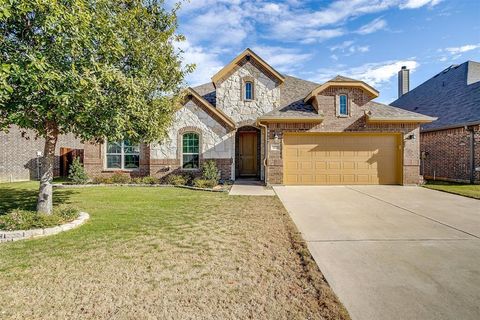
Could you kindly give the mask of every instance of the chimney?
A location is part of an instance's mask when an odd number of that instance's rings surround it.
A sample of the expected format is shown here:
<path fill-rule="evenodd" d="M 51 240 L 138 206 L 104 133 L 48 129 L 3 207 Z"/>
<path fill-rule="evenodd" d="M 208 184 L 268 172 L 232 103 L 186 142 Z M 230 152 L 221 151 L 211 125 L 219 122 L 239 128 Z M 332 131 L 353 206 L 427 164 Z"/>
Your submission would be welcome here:
<path fill-rule="evenodd" d="M 409 92 L 409 70 L 406 66 L 402 66 L 400 71 L 398 73 L 398 96 L 399 98 L 408 92 Z"/>

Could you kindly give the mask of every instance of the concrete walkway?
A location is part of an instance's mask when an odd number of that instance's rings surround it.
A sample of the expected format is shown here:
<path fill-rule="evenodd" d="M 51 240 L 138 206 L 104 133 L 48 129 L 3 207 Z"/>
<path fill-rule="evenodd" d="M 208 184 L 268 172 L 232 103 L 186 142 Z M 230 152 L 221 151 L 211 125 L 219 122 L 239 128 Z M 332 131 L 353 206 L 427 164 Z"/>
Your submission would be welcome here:
<path fill-rule="evenodd" d="M 306 241 L 315 260 L 328 281 L 354 320 L 428 319 L 480 319 L 480 201 L 472 199 L 419 187 L 381 186 L 346 186 L 320 187 L 273 187 L 289 212 Z"/>
<path fill-rule="evenodd" d="M 262 182 L 257 180 L 249 180 L 238 179 L 234 183 L 228 195 L 254 196 L 275 196 L 275 192 L 271 189 L 266 188 Z"/>

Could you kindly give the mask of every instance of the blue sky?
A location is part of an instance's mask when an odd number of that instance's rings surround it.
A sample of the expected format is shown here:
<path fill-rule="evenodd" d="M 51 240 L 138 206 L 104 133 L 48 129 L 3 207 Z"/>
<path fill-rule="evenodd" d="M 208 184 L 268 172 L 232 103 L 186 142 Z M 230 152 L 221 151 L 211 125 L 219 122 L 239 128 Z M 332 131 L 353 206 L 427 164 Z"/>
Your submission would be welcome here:
<path fill-rule="evenodd" d="M 195 63 L 198 69 L 186 79 L 191 86 L 209 82 L 212 75 L 246 48 L 250 47 L 280 72 L 321 83 L 339 74 L 366 81 L 381 92 L 377 101 L 389 103 L 397 98 L 397 72 L 403 64 L 411 69 L 411 89 L 453 64 L 458 64 L 468 60 L 480 61 L 480 0 L 363 0 L 309 1 L 289 0 L 279 1 L 257 0 L 191 0 L 184 3 L 179 13 L 180 32 L 188 39 L 180 45 L 186 63 Z M 170 5 L 176 0 L 167 0 Z"/>

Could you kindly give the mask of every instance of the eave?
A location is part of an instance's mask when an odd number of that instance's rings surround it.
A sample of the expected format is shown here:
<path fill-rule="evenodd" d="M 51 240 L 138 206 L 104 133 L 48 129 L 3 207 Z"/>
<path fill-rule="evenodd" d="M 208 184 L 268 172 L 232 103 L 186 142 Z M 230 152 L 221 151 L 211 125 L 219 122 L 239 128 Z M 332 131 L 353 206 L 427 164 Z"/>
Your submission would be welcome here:
<path fill-rule="evenodd" d="M 438 119 L 430 117 L 426 118 L 392 118 L 380 117 L 368 116 L 367 114 L 367 122 L 370 123 L 392 123 L 396 124 L 403 123 L 418 123 L 420 124 L 433 122 L 434 121 Z"/>
<path fill-rule="evenodd" d="M 257 119 L 257 123 L 320 123 L 325 119 L 322 117 L 308 117 L 310 118 L 302 117 L 260 117 Z"/>
<path fill-rule="evenodd" d="M 248 48 L 239 55 L 223 68 L 218 72 L 211 78 L 213 83 L 216 87 L 217 83 L 237 66 L 246 56 L 250 56 L 253 59 L 270 73 L 281 83 L 285 82 L 285 77 L 277 71 L 266 62 L 249 48 Z"/>
<path fill-rule="evenodd" d="M 231 129 L 235 129 L 236 125 L 234 121 L 224 113 L 220 110 L 216 108 L 204 98 L 193 89 L 190 87 L 186 89 L 187 93 L 187 98 L 189 94 L 190 95 L 200 102 L 200 103 L 205 109 L 213 114 L 221 120 Z"/>

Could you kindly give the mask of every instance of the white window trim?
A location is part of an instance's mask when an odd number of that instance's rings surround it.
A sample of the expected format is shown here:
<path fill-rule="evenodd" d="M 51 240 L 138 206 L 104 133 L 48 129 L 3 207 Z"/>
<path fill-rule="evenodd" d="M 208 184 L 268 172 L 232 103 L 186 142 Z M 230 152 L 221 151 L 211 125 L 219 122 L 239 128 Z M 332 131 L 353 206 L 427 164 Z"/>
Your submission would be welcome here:
<path fill-rule="evenodd" d="M 181 151 L 180 158 L 181 166 L 181 170 L 186 171 L 199 171 L 201 168 L 201 161 L 200 157 L 201 151 L 201 136 L 198 132 L 194 131 L 186 131 L 181 134 Z M 185 134 L 193 134 L 197 135 L 198 139 L 198 153 L 184 153 L 183 150 L 183 139 Z M 183 156 L 185 155 L 198 155 L 198 168 L 184 168 L 184 163 Z"/>
<path fill-rule="evenodd" d="M 104 163 L 103 167 L 104 167 L 103 171 L 112 171 L 110 172 L 119 171 L 130 172 L 139 171 L 140 169 L 140 162 L 138 168 L 124 168 L 125 164 L 124 156 L 129 155 L 137 155 L 137 153 L 124 153 L 124 140 L 122 140 L 121 143 L 121 153 L 108 153 L 108 140 L 104 145 Z M 121 157 L 121 168 L 108 168 L 108 161 L 107 159 L 108 155 L 120 155 Z M 139 158 L 139 163 L 140 161 L 141 150 L 140 149 L 138 154 Z M 140 143 L 139 145 L 139 150 L 140 148 Z"/>

